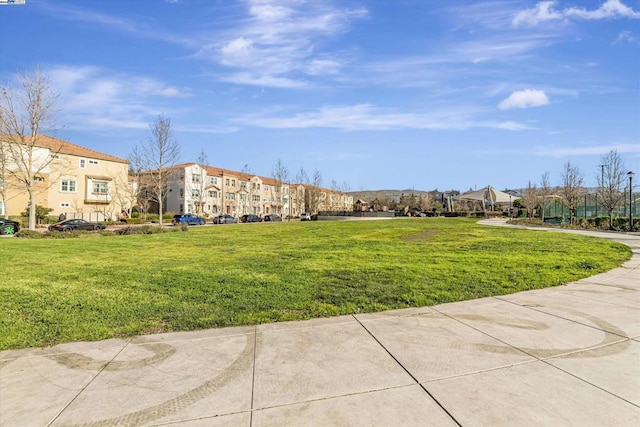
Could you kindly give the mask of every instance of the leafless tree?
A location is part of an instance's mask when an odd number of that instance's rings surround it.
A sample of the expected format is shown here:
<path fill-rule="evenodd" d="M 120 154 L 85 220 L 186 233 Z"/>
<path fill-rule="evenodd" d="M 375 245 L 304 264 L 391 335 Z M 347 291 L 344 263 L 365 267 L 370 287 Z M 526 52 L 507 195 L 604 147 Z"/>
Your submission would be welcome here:
<path fill-rule="evenodd" d="M 568 161 L 564 166 L 564 167 L 561 177 L 561 185 L 559 188 L 559 192 L 570 211 L 570 223 L 573 224 L 578 203 L 585 190 L 583 186 L 583 178 L 581 173 L 577 167 L 572 165 Z"/>
<path fill-rule="evenodd" d="M 306 198 L 305 194 L 300 194 L 300 188 L 296 185 L 296 196 L 298 212 L 302 213 L 307 209 L 306 204 Z M 305 170 L 301 167 L 297 173 L 295 179 L 297 184 L 301 184 L 305 186 L 309 185 L 309 179 L 307 174 Z"/>
<path fill-rule="evenodd" d="M 322 187 L 322 176 L 319 170 L 315 169 L 314 173 L 309 186 L 304 190 L 309 194 L 307 195 L 310 212 L 317 214 L 322 200 L 323 194 Z"/>
<path fill-rule="evenodd" d="M 202 148 L 196 160 L 196 164 L 198 165 L 198 173 L 190 177 L 190 179 L 185 178 L 185 188 L 186 196 L 190 196 L 194 202 L 195 212 L 198 215 L 202 215 L 206 199 L 207 186 L 206 179 L 206 169 L 208 161 L 208 157 Z"/>
<path fill-rule="evenodd" d="M 0 87 L 0 126 L 3 181 L 5 186 L 14 185 L 19 189 L 27 193 L 29 200 L 29 229 L 34 230 L 36 226 L 36 217 L 37 195 L 58 180 L 50 174 L 49 165 L 57 160 L 62 144 L 43 146 L 39 136 L 45 132 L 53 130 L 56 125 L 56 118 L 58 111 L 58 95 L 51 88 L 48 76 L 38 68 L 33 71 L 17 75 L 17 85 L 13 87 Z M 3 201 L 7 202 L 3 194 Z"/>
<path fill-rule="evenodd" d="M 624 203 L 624 198 L 625 194 L 623 188 L 626 175 L 624 161 L 615 149 L 610 151 L 601 158 L 602 163 L 600 172 L 597 179 L 598 185 L 597 194 L 599 203 L 606 208 L 609 216 L 610 229 L 613 229 L 613 211 Z"/>
<path fill-rule="evenodd" d="M 549 197 L 553 194 L 553 188 L 550 183 L 549 173 L 545 172 L 541 177 L 540 186 L 538 189 L 538 193 L 540 200 L 541 219 L 544 224 L 545 217 L 545 210 L 547 206 Z"/>
<path fill-rule="evenodd" d="M 173 135 L 173 127 L 170 118 L 161 115 L 150 125 L 151 135 L 147 144 L 143 144 L 139 147 L 133 148 L 142 171 L 142 185 L 144 189 L 148 191 L 151 200 L 158 204 L 159 224 L 163 225 L 163 206 L 167 188 L 167 179 L 178 160 L 180 152 L 180 148 Z"/>
<path fill-rule="evenodd" d="M 282 215 L 283 213 L 284 200 L 287 195 L 285 193 L 285 188 L 288 184 L 289 176 L 289 171 L 279 158 L 272 172 L 272 176 L 275 182 L 275 186 L 274 191 L 275 201 L 278 213 Z"/>
<path fill-rule="evenodd" d="M 534 218 L 535 209 L 540 205 L 539 198 L 539 194 L 537 186 L 529 181 L 528 186 L 524 189 L 523 194 L 521 201 L 522 206 L 527 209 L 527 213 L 529 218 Z"/>

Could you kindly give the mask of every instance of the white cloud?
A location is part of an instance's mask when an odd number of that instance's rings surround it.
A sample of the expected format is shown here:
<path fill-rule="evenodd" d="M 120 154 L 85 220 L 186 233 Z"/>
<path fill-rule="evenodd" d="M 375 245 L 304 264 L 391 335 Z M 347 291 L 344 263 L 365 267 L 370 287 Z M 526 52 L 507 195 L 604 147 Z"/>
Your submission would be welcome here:
<path fill-rule="evenodd" d="M 574 18 L 589 20 L 609 19 L 618 18 L 640 19 L 640 12 L 636 12 L 630 7 L 623 4 L 621 0 L 607 0 L 598 8 L 594 10 L 588 10 L 578 7 L 572 7 L 560 10 L 553 7 L 558 3 L 554 0 L 546 0 L 540 2 L 533 8 L 516 13 L 512 21 L 512 25 L 517 27 L 522 25 L 527 26 L 535 26 L 542 23 L 550 21 L 565 21 Z"/>
<path fill-rule="evenodd" d="M 538 147 L 535 151 L 537 155 L 556 158 L 575 156 L 584 156 L 603 155 L 615 149 L 619 154 L 628 153 L 640 154 L 640 144 L 619 144 L 617 145 L 605 145 L 587 146 L 565 147 Z"/>
<path fill-rule="evenodd" d="M 159 109 L 162 104 L 162 100 L 189 97 L 191 93 L 190 89 L 171 86 L 152 78 L 111 72 L 98 67 L 86 66 L 80 67 L 58 66 L 47 70 L 50 77 L 52 89 L 61 94 L 60 104 L 62 108 L 63 121 L 71 128 L 107 127 L 112 128 L 147 128 L 151 118 L 160 113 Z"/>
<path fill-rule="evenodd" d="M 398 113 L 386 110 L 381 110 L 370 104 L 357 104 L 345 106 L 326 106 L 315 110 L 286 114 L 279 112 L 245 116 L 235 119 L 236 123 L 244 125 L 276 129 L 330 128 L 346 131 L 418 129 L 430 129 L 434 130 L 480 128 L 488 128 L 506 130 L 518 130 L 531 129 L 527 126 L 516 122 L 496 122 L 483 120 L 475 118 L 477 113 L 464 111 L 444 110 L 427 113 Z"/>
<path fill-rule="evenodd" d="M 634 36 L 632 32 L 630 31 L 622 31 L 624 32 L 620 33 L 614 42 L 612 42 L 613 45 L 621 43 L 638 43 L 638 38 Z"/>
<path fill-rule="evenodd" d="M 549 100 L 544 91 L 540 90 L 525 89 L 525 90 L 513 92 L 510 96 L 499 103 L 498 108 L 502 110 L 517 108 L 526 108 L 543 106 L 549 104 Z"/>
<path fill-rule="evenodd" d="M 250 81 L 254 83 L 260 81 L 266 86 L 279 87 L 303 87 L 308 84 L 291 84 L 283 85 L 282 82 L 300 81 L 300 76 L 314 77 L 335 74 L 341 69 L 341 61 L 336 59 L 337 55 L 321 51 L 319 47 L 324 39 L 331 39 L 345 32 L 354 20 L 361 19 L 367 15 L 367 11 L 363 9 L 351 9 L 334 7 L 330 2 L 304 2 L 297 0 L 247 0 L 247 17 L 226 34 L 215 34 L 216 39 L 223 39 L 210 44 L 204 44 L 197 55 L 217 62 L 228 67 L 238 69 L 222 80 L 242 82 L 237 76 L 252 76 Z"/>

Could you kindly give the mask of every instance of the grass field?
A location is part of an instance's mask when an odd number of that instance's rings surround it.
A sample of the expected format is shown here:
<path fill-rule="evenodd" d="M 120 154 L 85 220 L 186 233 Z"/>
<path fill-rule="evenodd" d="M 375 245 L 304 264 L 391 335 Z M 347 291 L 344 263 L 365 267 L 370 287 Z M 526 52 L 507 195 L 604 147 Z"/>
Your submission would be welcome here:
<path fill-rule="evenodd" d="M 0 239 L 0 350 L 157 332 L 249 324 L 376 311 L 464 300 L 562 284 L 617 267 L 632 255 L 628 247 L 605 240 L 567 234 L 481 226 L 472 220 L 435 218 L 352 222 L 292 222 L 193 227 L 187 232 L 149 235 L 107 236 L 93 234 L 73 239 Z"/>

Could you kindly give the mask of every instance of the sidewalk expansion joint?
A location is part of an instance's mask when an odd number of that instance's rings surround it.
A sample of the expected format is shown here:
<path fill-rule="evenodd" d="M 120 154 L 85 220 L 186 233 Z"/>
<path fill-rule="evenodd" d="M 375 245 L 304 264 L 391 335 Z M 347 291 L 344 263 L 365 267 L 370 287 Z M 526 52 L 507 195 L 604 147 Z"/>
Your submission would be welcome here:
<path fill-rule="evenodd" d="M 459 426 L 462 427 L 462 425 L 445 407 L 426 387 L 426 386 L 419 381 L 382 343 L 355 315 L 352 316 L 355 320 L 376 342 L 405 372 L 447 415 L 449 418 Z"/>

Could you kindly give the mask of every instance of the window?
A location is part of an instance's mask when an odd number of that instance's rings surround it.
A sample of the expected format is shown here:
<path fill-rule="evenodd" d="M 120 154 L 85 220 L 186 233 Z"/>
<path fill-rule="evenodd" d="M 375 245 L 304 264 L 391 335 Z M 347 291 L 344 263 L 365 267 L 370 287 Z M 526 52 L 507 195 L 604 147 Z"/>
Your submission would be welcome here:
<path fill-rule="evenodd" d="M 70 203 L 66 202 L 61 202 L 60 205 L 61 208 L 68 208 L 70 207 Z"/>
<path fill-rule="evenodd" d="M 93 185 L 92 189 L 94 194 L 107 194 L 108 192 L 108 183 L 103 181 L 93 181 Z"/>
<path fill-rule="evenodd" d="M 235 187 L 236 183 L 235 179 L 232 179 L 231 184 L 231 186 Z"/>
<path fill-rule="evenodd" d="M 200 183 L 200 178 L 202 177 L 198 174 L 193 174 L 192 177 L 192 183 Z"/>
<path fill-rule="evenodd" d="M 184 197 L 184 189 L 181 188 L 180 191 L 180 197 Z"/>
<path fill-rule="evenodd" d="M 264 185 L 264 191 L 268 191 L 269 190 L 269 186 L 268 185 Z"/>
<path fill-rule="evenodd" d="M 225 181 L 225 185 L 228 186 L 229 186 L 229 179 L 226 179 Z"/>
<path fill-rule="evenodd" d="M 252 196 L 252 198 L 254 202 L 258 202 L 260 201 L 260 197 L 259 195 L 256 195 Z"/>
<path fill-rule="evenodd" d="M 191 194 L 192 197 L 196 198 L 200 196 L 200 191 L 197 189 L 192 189 Z M 191 213 L 191 210 L 190 211 Z"/>
<path fill-rule="evenodd" d="M 60 191 L 63 192 L 69 192 L 73 193 L 77 191 L 77 182 L 74 180 L 67 179 L 63 179 L 62 181 L 61 179 L 61 184 Z"/>
<path fill-rule="evenodd" d="M 99 163 L 99 161 L 95 160 L 89 160 L 88 163 L 92 165 L 98 165 Z"/>
<path fill-rule="evenodd" d="M 227 192 L 225 196 L 226 199 L 229 200 L 235 200 L 235 193 L 231 193 Z"/>
<path fill-rule="evenodd" d="M 217 185 L 217 178 L 215 177 L 210 177 L 210 183 L 216 185 Z"/>
<path fill-rule="evenodd" d="M 213 198 L 217 198 L 218 197 L 217 192 L 218 191 L 209 191 L 209 197 Z"/>
<path fill-rule="evenodd" d="M 79 166 L 81 169 L 85 169 L 86 165 L 86 159 L 80 159 L 79 162 Z"/>
<path fill-rule="evenodd" d="M 34 179 L 37 182 L 44 182 L 44 178 L 40 176 L 35 176 Z"/>
<path fill-rule="evenodd" d="M 4 210 L 5 210 L 4 207 L 4 201 L 0 201 L 0 215 L 5 215 Z"/>

